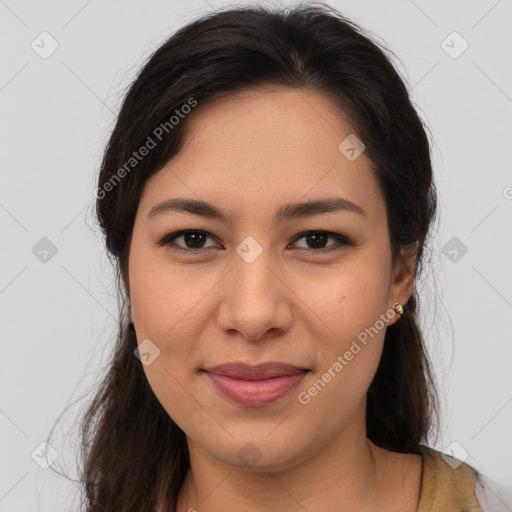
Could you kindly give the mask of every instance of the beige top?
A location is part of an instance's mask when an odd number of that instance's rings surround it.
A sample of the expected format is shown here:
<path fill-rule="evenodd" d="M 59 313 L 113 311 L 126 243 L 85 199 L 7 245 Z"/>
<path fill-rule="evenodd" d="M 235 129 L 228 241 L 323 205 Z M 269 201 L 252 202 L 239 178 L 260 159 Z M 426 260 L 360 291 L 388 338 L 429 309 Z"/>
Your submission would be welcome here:
<path fill-rule="evenodd" d="M 476 495 L 477 475 L 470 466 L 454 458 L 448 456 L 432 448 L 422 445 L 423 468 L 422 477 L 422 484 L 419 503 L 418 512 L 483 512 Z"/>

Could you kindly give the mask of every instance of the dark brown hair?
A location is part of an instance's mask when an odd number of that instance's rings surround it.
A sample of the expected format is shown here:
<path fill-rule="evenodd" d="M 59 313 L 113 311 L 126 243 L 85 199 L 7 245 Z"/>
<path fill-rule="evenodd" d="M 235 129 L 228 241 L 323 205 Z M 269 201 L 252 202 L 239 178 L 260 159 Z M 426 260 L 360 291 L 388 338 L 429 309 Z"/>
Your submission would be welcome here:
<path fill-rule="evenodd" d="M 128 320 L 129 288 L 127 269 L 131 235 L 138 204 L 145 182 L 180 150 L 187 121 L 183 114 L 212 98 L 225 96 L 243 88 L 272 86 L 315 89 L 333 100 L 350 122 L 353 133 L 364 142 L 386 201 L 393 264 L 401 259 L 400 249 L 417 246 L 416 278 L 420 275 L 427 238 L 436 214 L 436 197 L 427 131 L 411 101 L 405 82 L 392 64 L 392 52 L 366 34 L 364 30 L 329 6 L 314 3 L 276 10 L 263 7 L 225 9 L 208 14 L 176 31 L 146 62 L 126 94 L 103 157 L 98 182 L 96 212 L 116 274 L 121 302 L 118 337 L 107 373 L 82 420 L 82 480 L 85 510 L 90 512 L 175 510 L 177 496 L 190 464 L 185 434 L 161 406 L 149 385 L 139 359 L 133 355 L 138 342 Z M 419 298 L 414 290 L 399 321 L 387 328 L 382 358 L 367 395 L 367 437 L 377 445 L 396 452 L 418 453 L 438 424 L 437 392 L 417 319 Z M 151 139 L 157 144 L 143 158 L 131 161 L 134 153 Z M 177 123 L 170 121 L 173 115 L 180 118 Z"/>

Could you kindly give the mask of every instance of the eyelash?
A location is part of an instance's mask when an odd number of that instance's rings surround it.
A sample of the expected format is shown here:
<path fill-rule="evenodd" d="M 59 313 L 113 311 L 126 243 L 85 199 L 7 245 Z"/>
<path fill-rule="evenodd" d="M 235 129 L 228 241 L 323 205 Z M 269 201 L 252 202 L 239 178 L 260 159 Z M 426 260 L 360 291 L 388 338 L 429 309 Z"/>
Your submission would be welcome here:
<path fill-rule="evenodd" d="M 310 253 L 324 253 L 341 248 L 343 246 L 349 246 L 354 245 L 352 241 L 346 237 L 333 232 L 316 230 L 311 230 L 302 233 L 296 236 L 292 243 L 294 243 L 309 234 L 324 234 L 337 240 L 338 244 L 324 248 L 316 249 L 300 248 L 298 249 Z M 213 237 L 207 232 L 200 230 L 183 230 L 168 234 L 158 241 L 157 244 L 163 246 L 168 246 L 173 250 L 178 252 L 190 254 L 193 253 L 199 253 L 204 251 L 208 251 L 214 247 L 212 247 L 193 249 L 188 249 L 177 246 L 172 242 L 177 238 L 190 233 L 200 234 Z"/>

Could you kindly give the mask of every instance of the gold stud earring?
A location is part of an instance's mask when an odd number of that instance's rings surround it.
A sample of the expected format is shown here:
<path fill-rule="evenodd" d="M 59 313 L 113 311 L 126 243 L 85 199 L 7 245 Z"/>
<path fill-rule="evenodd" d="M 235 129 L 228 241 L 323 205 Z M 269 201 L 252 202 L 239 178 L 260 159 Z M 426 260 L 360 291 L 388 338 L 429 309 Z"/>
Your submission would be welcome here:
<path fill-rule="evenodd" d="M 401 316 L 403 313 L 403 307 L 401 303 L 395 303 L 393 306 L 394 310 Z"/>

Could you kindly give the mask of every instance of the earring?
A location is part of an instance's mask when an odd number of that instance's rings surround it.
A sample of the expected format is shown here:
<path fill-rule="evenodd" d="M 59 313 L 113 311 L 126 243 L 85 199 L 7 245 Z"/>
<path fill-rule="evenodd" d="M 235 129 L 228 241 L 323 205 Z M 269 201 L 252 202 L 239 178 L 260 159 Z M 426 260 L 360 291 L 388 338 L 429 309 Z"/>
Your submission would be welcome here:
<path fill-rule="evenodd" d="M 404 311 L 403 305 L 400 303 L 395 303 L 393 307 L 396 312 L 397 312 L 401 317 Z"/>

